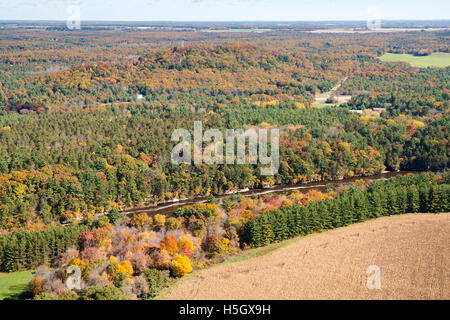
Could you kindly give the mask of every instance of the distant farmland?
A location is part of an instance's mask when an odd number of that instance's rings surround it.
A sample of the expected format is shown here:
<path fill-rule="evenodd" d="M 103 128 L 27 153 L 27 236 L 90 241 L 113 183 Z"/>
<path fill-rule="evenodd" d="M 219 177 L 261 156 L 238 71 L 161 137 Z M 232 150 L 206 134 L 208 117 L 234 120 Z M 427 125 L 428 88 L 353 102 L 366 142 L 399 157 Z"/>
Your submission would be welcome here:
<path fill-rule="evenodd" d="M 405 62 L 415 67 L 419 67 L 423 68 L 428 67 L 445 67 L 450 66 L 450 54 L 446 53 L 435 53 L 428 56 L 416 56 L 409 54 L 399 54 L 387 53 L 380 57 L 381 60 L 385 62 Z"/>
<path fill-rule="evenodd" d="M 200 272 L 195 276 L 175 287 L 165 298 L 170 299 L 450 299 L 450 276 L 448 272 L 450 265 L 450 248 L 448 244 L 448 235 L 450 231 L 450 214 L 410 214 L 383 218 L 313 235 L 300 239 L 269 254 L 235 263 L 227 263 Z M 381 271 L 381 290 L 366 288 L 367 278 L 367 268 L 372 265 L 378 266 Z"/>
<path fill-rule="evenodd" d="M 257 28 L 253 29 L 233 28 L 229 29 L 209 29 L 201 30 L 202 32 L 221 33 L 240 33 L 238 32 L 247 33 L 258 33 L 269 32 L 273 30 L 271 29 L 261 29 Z"/>

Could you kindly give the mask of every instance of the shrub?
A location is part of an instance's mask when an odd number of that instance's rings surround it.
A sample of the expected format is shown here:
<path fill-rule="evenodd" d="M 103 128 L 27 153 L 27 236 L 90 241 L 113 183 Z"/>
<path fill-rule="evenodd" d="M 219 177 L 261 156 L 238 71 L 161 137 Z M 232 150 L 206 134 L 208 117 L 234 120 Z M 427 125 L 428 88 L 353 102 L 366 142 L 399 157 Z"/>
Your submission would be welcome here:
<path fill-rule="evenodd" d="M 140 298 L 148 296 L 149 292 L 149 287 L 148 282 L 146 279 L 145 275 L 141 275 L 139 276 L 134 278 L 133 286 L 132 288 L 132 292 L 136 297 Z"/>
<path fill-rule="evenodd" d="M 130 221 L 130 225 L 139 229 L 143 229 L 141 228 L 146 225 L 151 225 L 153 222 L 152 218 L 150 217 L 145 213 L 137 213 L 132 216 Z"/>
<path fill-rule="evenodd" d="M 100 259 L 102 256 L 102 254 L 98 248 L 94 247 L 90 247 L 83 250 L 80 254 L 80 255 L 82 259 L 93 260 Z"/>
<path fill-rule="evenodd" d="M 120 262 L 116 267 L 116 272 L 119 273 L 124 273 L 130 276 L 134 275 L 133 274 L 133 269 L 131 264 L 130 261 L 125 260 L 125 261 Z"/>
<path fill-rule="evenodd" d="M 178 242 L 178 246 L 183 255 L 187 256 L 190 258 L 192 258 L 194 251 L 194 245 L 192 240 L 185 236 L 183 236 Z"/>
<path fill-rule="evenodd" d="M 188 273 L 192 272 L 192 268 L 190 260 L 187 256 L 176 255 L 173 259 L 171 267 L 171 272 L 174 277 L 181 277 Z"/>
<path fill-rule="evenodd" d="M 165 225 L 169 231 L 173 231 L 178 230 L 181 226 L 181 224 L 179 220 L 173 217 L 171 217 L 166 220 Z"/>
<path fill-rule="evenodd" d="M 232 202 L 229 198 L 225 198 L 223 201 L 222 206 L 228 214 L 228 212 L 230 212 L 233 207 L 233 203 Z"/>
<path fill-rule="evenodd" d="M 104 217 L 99 218 L 96 223 L 95 226 L 99 228 L 105 227 L 106 226 L 111 225 L 109 218 L 106 216 L 102 216 Z"/>
<path fill-rule="evenodd" d="M 57 301 L 66 300 L 76 300 L 79 298 L 77 294 L 76 293 L 72 291 L 66 290 L 65 292 L 60 295 L 47 293 L 48 292 L 43 292 L 37 295 L 32 299 L 34 300 L 59 300 Z"/>
<path fill-rule="evenodd" d="M 165 249 L 170 255 L 174 255 L 178 250 L 178 246 L 176 238 L 173 236 L 166 236 L 164 240 L 161 244 L 161 247 Z"/>
<path fill-rule="evenodd" d="M 82 249 L 95 246 L 96 242 L 96 240 L 92 231 L 83 231 L 85 232 L 81 232 L 78 237 L 79 247 Z"/>
<path fill-rule="evenodd" d="M 208 236 L 204 245 L 204 249 L 208 252 L 210 256 L 214 256 L 212 257 L 218 256 L 224 253 L 224 249 L 222 240 L 218 236 L 214 235 L 209 235 L 211 236 Z"/>
<path fill-rule="evenodd" d="M 212 204 L 206 203 L 208 204 L 196 204 L 188 206 L 183 207 L 176 210 L 173 214 L 176 217 L 182 217 L 189 218 L 192 216 L 194 216 L 198 218 L 201 217 L 205 217 L 206 219 L 211 218 L 214 220 L 216 220 L 220 214 L 219 208 L 216 204 Z"/>
<path fill-rule="evenodd" d="M 150 298 L 154 298 L 159 295 L 162 289 L 168 286 L 170 282 L 168 278 L 166 277 L 162 271 L 155 269 L 144 269 L 143 273 L 147 280 L 148 284 L 149 293 L 148 294 Z"/>
<path fill-rule="evenodd" d="M 80 300 L 127 300 L 120 289 L 114 286 L 110 285 L 111 286 L 99 287 L 93 287 L 85 289 L 80 290 L 79 295 Z"/>
<path fill-rule="evenodd" d="M 28 286 L 28 290 L 35 296 L 39 294 L 43 291 L 43 279 L 40 277 L 36 277 L 29 282 Z"/>
<path fill-rule="evenodd" d="M 164 227 L 166 219 L 166 217 L 165 215 L 157 214 L 154 217 L 154 226 L 158 228 L 160 228 Z"/>
<path fill-rule="evenodd" d="M 155 251 L 152 255 L 153 260 L 154 258 L 154 266 L 157 268 L 162 270 L 165 269 L 169 268 L 171 262 L 171 258 L 168 252 L 164 249 L 162 249 Z"/>
<path fill-rule="evenodd" d="M 194 250 L 194 246 L 193 241 L 186 236 L 183 236 L 178 242 L 178 247 L 181 249 L 183 249 L 187 247 L 191 249 L 192 251 Z"/>
<path fill-rule="evenodd" d="M 124 284 L 124 280 L 133 275 L 133 270 L 132 266 L 130 262 L 126 260 L 121 262 L 122 263 L 117 263 L 117 259 L 111 255 L 110 260 L 110 264 L 107 266 L 106 271 L 110 280 L 111 280 L 116 287 L 120 287 Z"/>

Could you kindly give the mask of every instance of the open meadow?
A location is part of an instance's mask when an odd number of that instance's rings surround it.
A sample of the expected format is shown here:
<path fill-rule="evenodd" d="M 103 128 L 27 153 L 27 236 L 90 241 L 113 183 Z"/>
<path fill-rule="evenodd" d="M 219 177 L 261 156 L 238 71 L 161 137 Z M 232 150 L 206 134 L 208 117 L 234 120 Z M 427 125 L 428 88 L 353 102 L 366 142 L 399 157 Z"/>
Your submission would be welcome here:
<path fill-rule="evenodd" d="M 410 64 L 411 66 L 423 68 L 428 67 L 441 67 L 441 68 L 445 67 L 450 66 L 450 54 L 446 53 L 434 53 L 430 55 L 426 56 L 415 56 L 411 54 L 401 54 L 387 53 L 380 57 L 381 60 L 387 62 L 405 62 Z"/>
<path fill-rule="evenodd" d="M 32 279 L 33 275 L 33 271 L 22 271 L 24 272 L 6 273 L 0 273 L 0 300 L 9 299 L 19 298 L 23 293 L 27 291 L 28 282 Z"/>

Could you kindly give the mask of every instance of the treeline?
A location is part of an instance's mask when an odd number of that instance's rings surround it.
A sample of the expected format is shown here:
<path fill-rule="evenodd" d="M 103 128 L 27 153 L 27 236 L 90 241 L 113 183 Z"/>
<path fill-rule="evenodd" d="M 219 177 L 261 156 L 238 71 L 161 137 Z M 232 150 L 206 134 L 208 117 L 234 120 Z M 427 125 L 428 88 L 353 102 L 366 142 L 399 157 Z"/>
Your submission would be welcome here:
<path fill-rule="evenodd" d="M 11 235 L 6 235 L 0 236 L 0 272 L 12 272 L 24 270 L 31 270 L 36 268 L 41 265 L 50 265 L 54 259 L 65 252 L 69 248 L 73 246 L 78 247 L 78 239 L 79 233 L 90 229 L 84 225 L 78 225 L 80 226 L 60 227 L 43 231 L 28 232 L 26 231 L 15 233 Z"/>
<path fill-rule="evenodd" d="M 243 241 L 252 247 L 257 247 L 299 236 L 321 231 L 340 227 L 378 217 L 398 214 L 424 212 L 435 213 L 450 211 L 450 183 L 438 184 L 431 175 L 415 175 L 398 177 L 384 181 L 376 181 L 371 183 L 366 190 L 361 190 L 354 187 L 344 192 L 334 199 L 326 199 L 322 201 L 309 203 L 305 206 L 296 205 L 265 213 L 245 224 Z"/>
<path fill-rule="evenodd" d="M 449 167 L 450 163 L 449 155 L 450 114 L 447 112 L 444 116 L 434 121 L 430 121 L 427 126 L 420 130 L 415 130 L 410 139 L 406 139 L 403 152 L 403 161 L 402 168 L 405 170 L 441 170 Z M 413 131 L 416 128 L 412 127 Z"/>
<path fill-rule="evenodd" d="M 362 110 L 370 108 L 385 108 L 390 115 L 395 117 L 401 114 L 408 114 L 416 116 L 427 116 L 429 113 L 444 112 L 450 107 L 449 103 L 450 77 L 449 68 L 415 68 L 407 65 L 403 65 L 387 63 L 382 62 L 374 58 L 369 58 L 367 63 L 362 65 L 361 69 L 355 72 L 347 80 L 340 89 L 344 94 L 352 95 L 351 100 L 345 104 L 350 108 Z"/>

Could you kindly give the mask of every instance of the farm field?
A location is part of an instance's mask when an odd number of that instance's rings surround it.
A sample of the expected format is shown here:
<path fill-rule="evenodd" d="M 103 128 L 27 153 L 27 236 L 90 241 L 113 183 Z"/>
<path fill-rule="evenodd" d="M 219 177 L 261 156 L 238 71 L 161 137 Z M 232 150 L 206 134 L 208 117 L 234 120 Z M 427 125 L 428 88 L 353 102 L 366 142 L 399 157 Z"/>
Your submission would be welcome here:
<path fill-rule="evenodd" d="M 12 299 L 15 297 L 19 296 L 26 291 L 27 286 L 28 282 L 32 279 L 33 271 L 22 271 L 24 272 L 6 273 L 0 273 L 0 300 L 8 299 Z"/>
<path fill-rule="evenodd" d="M 381 60 L 385 62 L 405 62 L 409 63 L 412 67 L 419 67 L 423 68 L 428 67 L 445 67 L 450 66 L 450 54 L 446 53 L 435 53 L 428 56 L 416 56 L 409 54 L 399 54 L 387 53 L 380 57 Z"/>
<path fill-rule="evenodd" d="M 417 28 L 381 28 L 374 30 L 370 30 L 359 28 L 332 28 L 330 29 L 318 29 L 307 32 L 321 34 L 325 33 L 338 34 L 340 33 L 345 34 L 359 33 L 363 34 L 373 32 L 383 33 L 404 32 L 423 32 L 421 31 L 428 32 L 446 30 L 449 28 L 427 28 L 423 29 Z"/>
<path fill-rule="evenodd" d="M 239 28 L 235 29 L 210 29 L 202 30 L 202 32 L 221 33 L 229 33 L 227 32 L 234 33 L 240 33 L 238 32 L 247 33 L 258 33 L 269 32 L 273 30 L 271 29 L 246 29 Z"/>
<path fill-rule="evenodd" d="M 226 264 L 202 271 L 173 289 L 164 299 L 397 299 L 450 299 L 450 294 L 448 269 L 450 265 L 450 250 L 448 246 L 448 234 L 450 230 L 450 215 L 409 214 L 407 215 L 386 217 L 319 234 L 315 234 L 301 239 L 270 254 L 232 264 Z M 366 289 L 367 269 L 369 265 L 378 265 L 381 271 L 381 290 Z"/>

